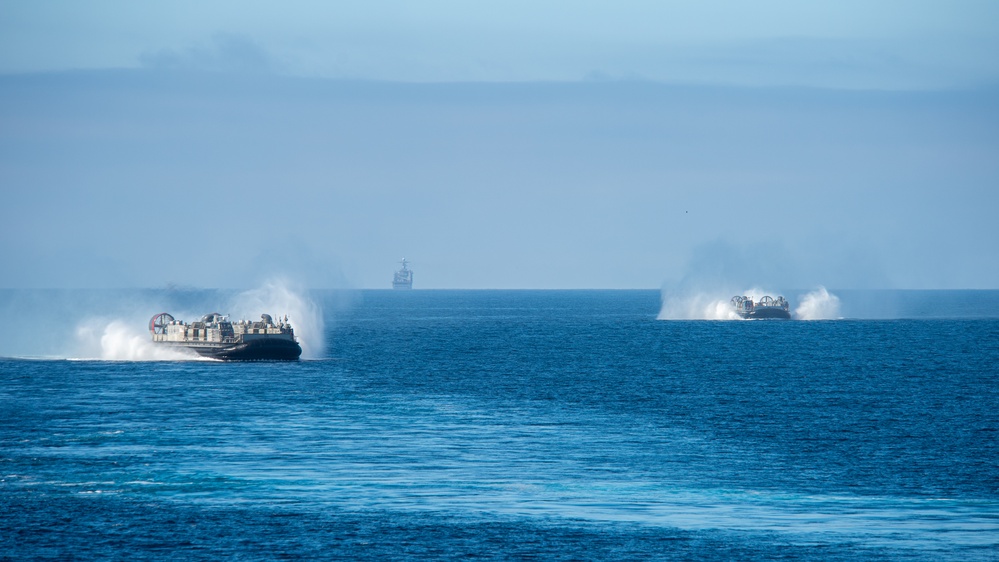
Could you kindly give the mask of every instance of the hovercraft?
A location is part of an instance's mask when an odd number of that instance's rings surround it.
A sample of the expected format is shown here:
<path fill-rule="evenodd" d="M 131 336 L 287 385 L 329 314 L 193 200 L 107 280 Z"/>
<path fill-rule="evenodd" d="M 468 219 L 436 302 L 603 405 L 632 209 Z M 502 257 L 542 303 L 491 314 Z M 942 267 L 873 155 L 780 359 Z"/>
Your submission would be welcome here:
<path fill-rule="evenodd" d="M 261 321 L 245 321 L 231 322 L 228 317 L 218 313 L 205 314 L 200 321 L 188 323 L 176 320 L 171 314 L 163 312 L 152 317 L 149 324 L 154 345 L 193 351 L 204 357 L 229 361 L 286 361 L 297 360 L 301 355 L 302 349 L 286 316 L 277 322 L 268 314 L 261 314 Z"/>

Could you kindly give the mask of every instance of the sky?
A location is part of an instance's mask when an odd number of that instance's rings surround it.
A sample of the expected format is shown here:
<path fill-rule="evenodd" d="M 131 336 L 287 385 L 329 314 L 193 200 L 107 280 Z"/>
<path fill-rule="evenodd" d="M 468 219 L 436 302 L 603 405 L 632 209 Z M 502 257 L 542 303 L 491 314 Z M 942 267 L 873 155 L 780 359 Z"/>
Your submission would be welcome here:
<path fill-rule="evenodd" d="M 410 260 L 417 288 L 656 288 L 722 282 L 736 286 L 929 289 L 999 289 L 999 64 L 999 2 L 367 2 L 212 2 L 0 2 L 0 288 L 249 288 L 279 276 L 312 288 L 387 288 L 401 258 Z"/>

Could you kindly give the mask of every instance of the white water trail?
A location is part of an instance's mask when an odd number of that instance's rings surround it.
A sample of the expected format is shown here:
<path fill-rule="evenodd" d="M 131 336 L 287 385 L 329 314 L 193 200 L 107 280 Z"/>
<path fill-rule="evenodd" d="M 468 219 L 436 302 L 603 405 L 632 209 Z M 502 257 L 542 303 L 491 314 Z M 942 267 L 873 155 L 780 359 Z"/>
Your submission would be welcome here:
<path fill-rule="evenodd" d="M 800 305 L 794 310 L 794 319 L 807 320 L 840 319 L 840 300 L 836 295 L 829 293 L 825 287 L 819 286 L 817 289 L 801 297 L 800 298 Z"/>
<path fill-rule="evenodd" d="M 78 359 L 96 359 L 114 361 L 152 361 L 195 360 L 200 358 L 197 354 L 184 350 L 164 348 L 153 344 L 149 332 L 137 327 L 145 325 L 118 319 L 111 320 L 92 318 L 78 325 L 75 333 L 78 349 L 76 355 Z"/>
<path fill-rule="evenodd" d="M 303 350 L 302 358 L 315 358 L 323 356 L 325 348 L 325 339 L 324 322 L 321 307 L 306 295 L 306 291 L 292 288 L 292 284 L 286 279 L 277 279 L 266 283 L 260 288 L 246 291 L 235 296 L 229 311 L 230 319 L 234 321 L 242 319 L 258 321 L 262 313 L 271 314 L 276 321 L 287 317 Z"/>

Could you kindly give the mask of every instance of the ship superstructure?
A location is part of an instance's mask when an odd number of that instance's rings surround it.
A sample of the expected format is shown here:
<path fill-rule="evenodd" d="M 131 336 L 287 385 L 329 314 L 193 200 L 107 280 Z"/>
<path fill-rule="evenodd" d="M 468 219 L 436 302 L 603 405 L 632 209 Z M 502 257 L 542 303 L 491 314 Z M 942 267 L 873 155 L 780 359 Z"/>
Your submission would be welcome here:
<path fill-rule="evenodd" d="M 413 271 L 408 268 L 408 261 L 404 257 L 400 262 L 403 268 L 395 272 L 393 280 L 393 289 L 412 289 L 413 279 Z"/>
<path fill-rule="evenodd" d="M 173 348 L 192 350 L 203 356 L 223 360 L 243 361 L 262 360 L 297 360 L 303 352 L 286 317 L 276 322 L 269 314 L 262 314 L 260 322 L 242 320 L 233 322 L 220 313 L 205 314 L 200 321 L 190 322 L 177 321 L 171 314 L 163 312 L 152 317 L 149 326 L 154 344 Z"/>
<path fill-rule="evenodd" d="M 763 297 L 758 301 L 754 301 L 752 297 L 742 296 L 735 296 L 731 298 L 731 303 L 736 313 L 741 317 L 747 319 L 790 319 L 789 304 L 787 300 L 782 296 L 778 296 L 776 299 L 768 295 Z"/>

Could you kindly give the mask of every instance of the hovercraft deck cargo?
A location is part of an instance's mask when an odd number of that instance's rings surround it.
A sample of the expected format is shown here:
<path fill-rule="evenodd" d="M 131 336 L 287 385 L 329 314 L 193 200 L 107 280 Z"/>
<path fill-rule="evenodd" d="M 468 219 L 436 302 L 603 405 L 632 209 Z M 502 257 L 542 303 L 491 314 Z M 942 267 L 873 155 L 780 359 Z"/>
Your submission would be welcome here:
<path fill-rule="evenodd" d="M 276 324 L 269 314 L 262 314 L 259 322 L 242 321 L 230 322 L 228 317 L 218 313 L 206 314 L 200 321 L 188 323 L 175 320 L 173 316 L 164 312 L 151 317 L 149 327 L 154 345 L 194 351 L 202 356 L 226 361 L 248 361 L 261 360 L 284 361 L 296 360 L 301 356 L 302 350 L 286 317 Z"/>

